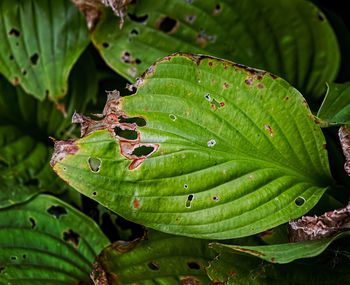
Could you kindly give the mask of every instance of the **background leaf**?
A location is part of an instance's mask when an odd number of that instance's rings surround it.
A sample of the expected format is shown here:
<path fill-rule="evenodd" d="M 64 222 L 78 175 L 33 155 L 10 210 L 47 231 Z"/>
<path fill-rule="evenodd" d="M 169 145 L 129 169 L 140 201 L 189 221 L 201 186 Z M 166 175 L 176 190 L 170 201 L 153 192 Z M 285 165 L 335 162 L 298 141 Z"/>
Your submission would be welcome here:
<path fill-rule="evenodd" d="M 208 241 L 169 235 L 153 231 L 149 231 L 146 239 L 136 240 L 129 242 L 119 241 L 104 249 L 98 257 L 97 257 L 92 275 L 95 282 L 104 280 L 105 284 L 138 284 L 142 285 L 165 284 L 169 285 L 176 284 L 200 284 L 204 285 L 213 283 L 207 277 L 205 270 L 209 260 L 215 256 L 214 251 L 210 250 L 208 246 Z"/>
<path fill-rule="evenodd" d="M 293 243 L 278 244 L 270 245 L 256 246 L 226 245 L 228 244 L 212 243 L 211 246 L 217 251 L 231 253 L 235 251 L 253 255 L 269 262 L 278 263 L 288 263 L 296 259 L 313 257 L 320 254 L 328 247 L 330 243 L 339 238 L 347 236 L 350 232 L 343 232 L 331 237 L 325 238 L 317 240 Z"/>
<path fill-rule="evenodd" d="M 52 143 L 48 136 L 54 136 L 58 138 L 66 138 L 74 133 L 66 128 L 71 125 L 71 116 L 75 110 L 85 110 L 88 103 L 97 92 L 98 84 L 93 59 L 89 53 L 85 53 L 75 67 L 70 82 L 69 94 L 60 105 L 65 109 L 66 117 L 57 108 L 54 103 L 47 99 L 41 102 L 28 95 L 19 87 L 14 88 L 1 76 L 0 81 L 0 177 L 2 181 L 0 188 L 0 208 L 23 201 L 42 191 L 59 192 L 68 187 L 59 180 L 50 167 L 49 162 L 52 152 Z M 84 72 L 88 68 L 90 72 Z M 81 81 L 87 84 L 81 85 Z"/>
<path fill-rule="evenodd" d="M 331 82 L 336 77 L 340 62 L 340 53 L 336 37 L 327 19 L 321 11 L 309 1 L 300 0 L 270 1 L 261 0 L 247 1 L 228 0 L 222 1 L 191 1 L 175 0 L 170 2 L 145 0 L 136 2 L 134 10 L 129 7 L 128 14 L 122 30 L 118 30 L 119 18 L 115 17 L 111 11 L 105 11 L 105 15 L 92 34 L 92 39 L 102 56 L 109 65 L 130 80 L 138 76 L 150 65 L 156 60 L 175 52 L 186 52 L 207 54 L 218 57 L 232 60 L 239 63 L 269 71 L 286 79 L 309 98 L 318 99 L 324 93 L 326 81 Z"/>
<path fill-rule="evenodd" d="M 51 196 L 41 195 L 24 204 L 20 204 L 0 211 L 0 284 L 77 284 L 81 281 L 88 283 L 92 283 L 89 276 L 94 258 L 109 242 L 94 222 L 86 216 L 74 209 L 69 205 Z"/>
<path fill-rule="evenodd" d="M 334 84 L 329 84 L 327 93 L 325 98 L 318 112 L 317 116 L 324 121 L 331 124 L 350 124 L 350 82 L 341 84 L 333 83 Z"/>
<path fill-rule="evenodd" d="M 0 16 L 0 72 L 14 85 L 21 85 L 24 90 L 41 100 L 48 96 L 55 101 L 66 94 L 68 89 L 67 83 L 70 70 L 89 42 L 89 36 L 84 17 L 77 9 L 71 1 L 67 0 L 58 0 L 54 1 L 46 0 L 36 0 L 20 1 L 5 0 L 0 2 L 0 9 L 2 12 Z"/>
<path fill-rule="evenodd" d="M 157 151 L 137 168 L 133 169 L 134 162 L 121 154 L 120 146 L 114 132 L 118 132 L 118 124 L 106 125 L 109 130 L 99 130 L 79 140 L 58 143 L 53 162 L 55 171 L 74 188 L 131 221 L 165 232 L 196 237 L 222 239 L 252 235 L 271 228 L 308 212 L 318 201 L 332 180 L 330 176 L 325 140 L 303 97 L 285 81 L 270 74 L 237 65 L 231 62 L 208 57 L 198 57 L 186 54 L 176 54 L 161 60 L 151 67 L 135 85 L 138 89 L 135 95 L 123 98 L 119 104 L 128 116 L 136 118 L 143 117 L 148 125 L 138 128 L 142 144 L 160 145 Z M 98 171 L 91 169 L 88 160 L 92 157 L 101 161 Z M 96 129 L 103 129 L 103 122 L 97 121 Z M 63 148 L 75 151 L 66 153 Z"/>

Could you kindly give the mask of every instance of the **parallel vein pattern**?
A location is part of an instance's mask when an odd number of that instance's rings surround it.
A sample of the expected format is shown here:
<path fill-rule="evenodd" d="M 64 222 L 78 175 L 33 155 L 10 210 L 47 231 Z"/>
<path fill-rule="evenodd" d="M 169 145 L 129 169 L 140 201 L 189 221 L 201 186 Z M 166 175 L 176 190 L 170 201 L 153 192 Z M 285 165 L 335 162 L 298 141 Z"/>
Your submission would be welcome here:
<path fill-rule="evenodd" d="M 61 284 L 85 282 L 88 284 L 92 282 L 89 277 L 94 258 L 109 242 L 94 222 L 67 204 L 51 196 L 41 195 L 27 203 L 0 210 L 0 284 Z"/>
<path fill-rule="evenodd" d="M 159 149 L 135 170 L 129 170 L 130 161 L 120 153 L 119 144 L 108 130 L 99 130 L 73 143 L 77 146 L 75 155 L 68 155 L 54 166 L 55 171 L 72 186 L 128 219 L 165 232 L 196 237 L 221 239 L 251 235 L 281 224 L 305 213 L 315 205 L 332 181 L 329 170 L 325 140 L 304 99 L 296 90 L 283 80 L 268 73 L 243 67 L 231 62 L 208 57 L 201 57 L 184 54 L 176 54 L 165 58 L 154 64 L 134 86 L 139 86 L 135 95 L 122 98 L 122 109 L 129 117 L 143 117 L 147 122 L 146 127 L 139 127 L 141 142 L 159 145 Z M 87 162 L 90 156 L 101 159 L 101 167 L 98 173 L 91 171 Z"/>
<path fill-rule="evenodd" d="M 325 83 L 334 80 L 339 66 L 340 54 L 336 37 L 330 25 L 322 12 L 309 1 L 297 0 L 280 1 L 268 0 L 240 1 L 236 0 L 208 1 L 188 1 L 178 0 L 169 2 L 145 0 L 137 2 L 133 10 L 129 8 L 130 15 L 126 20 L 122 30 L 115 29 L 119 22 L 112 14 L 107 12 L 102 20 L 97 26 L 92 36 L 93 41 L 108 64 L 127 78 L 133 79 L 140 75 L 146 68 L 156 60 L 174 52 L 187 52 L 207 54 L 232 60 L 239 63 L 267 70 L 284 78 L 304 94 L 317 99 L 324 93 Z"/>
<path fill-rule="evenodd" d="M 0 72 L 14 85 L 21 85 L 26 92 L 31 94 L 39 99 L 43 99 L 48 96 L 56 101 L 58 98 L 62 97 L 67 93 L 68 87 L 67 81 L 71 68 L 89 42 L 89 37 L 84 18 L 71 1 L 67 0 L 47 1 L 49 0 L 27 1 L 14 1 L 6 0 L 1 2 L 0 7 L 2 12 L 0 18 L 0 39 L 1 43 L 0 62 Z"/>

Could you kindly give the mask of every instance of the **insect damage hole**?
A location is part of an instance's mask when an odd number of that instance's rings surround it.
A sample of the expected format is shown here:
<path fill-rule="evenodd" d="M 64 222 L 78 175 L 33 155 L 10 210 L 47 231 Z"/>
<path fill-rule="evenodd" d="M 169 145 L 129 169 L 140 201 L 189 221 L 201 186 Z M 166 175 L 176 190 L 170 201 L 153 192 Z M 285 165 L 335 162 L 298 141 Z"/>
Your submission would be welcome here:
<path fill-rule="evenodd" d="M 146 23 L 147 19 L 148 19 L 148 15 L 146 14 L 141 16 L 137 16 L 134 14 L 127 14 L 130 20 L 134 21 L 135 22 L 142 23 Z"/>
<path fill-rule="evenodd" d="M 189 261 L 188 260 L 187 265 L 190 269 L 196 270 L 200 270 L 201 269 L 201 265 L 196 261 Z"/>
<path fill-rule="evenodd" d="M 13 28 L 9 31 L 9 35 L 11 36 L 18 37 L 20 36 L 20 31 L 18 29 L 14 28 Z"/>
<path fill-rule="evenodd" d="M 31 229 L 34 229 L 36 225 L 36 223 L 34 219 L 35 218 L 30 217 L 29 220 L 29 221 L 31 224 Z"/>
<path fill-rule="evenodd" d="M 30 61 L 32 65 L 36 65 L 39 58 L 39 57 L 38 53 L 33 54 L 30 58 Z"/>
<path fill-rule="evenodd" d="M 299 196 L 299 197 L 296 198 L 294 202 L 295 202 L 295 204 L 299 207 L 303 205 L 306 201 L 304 198 Z"/>
<path fill-rule="evenodd" d="M 155 262 L 150 262 L 149 261 L 148 266 L 151 270 L 160 270 L 160 266 Z"/>
<path fill-rule="evenodd" d="M 99 172 L 101 167 L 102 161 L 100 158 L 90 157 L 88 159 L 88 164 L 90 168 L 91 171 L 95 173 L 98 173 Z"/>
<path fill-rule="evenodd" d="M 179 25 L 179 21 L 175 19 L 174 19 L 167 16 L 160 18 L 156 25 L 157 29 L 158 29 L 165 33 L 169 34 L 173 33 L 177 29 Z"/>
<path fill-rule="evenodd" d="M 54 205 L 47 209 L 47 211 L 48 213 L 53 216 L 57 219 L 59 219 L 61 215 L 67 215 L 67 212 L 65 208 L 61 206 L 56 206 Z"/>
<path fill-rule="evenodd" d="M 132 151 L 132 155 L 134 155 L 138 157 L 146 156 L 150 154 L 154 151 L 155 148 L 151 146 L 142 146 L 135 148 L 133 152 Z"/>
<path fill-rule="evenodd" d="M 169 114 L 170 119 L 173 121 L 174 121 L 178 118 L 173 114 Z"/>
<path fill-rule="evenodd" d="M 193 200 L 194 196 L 195 195 L 191 194 L 189 195 L 188 196 L 186 202 L 186 208 L 191 208 L 191 203 Z"/>
<path fill-rule="evenodd" d="M 63 240 L 68 243 L 68 242 L 72 242 L 75 246 L 76 247 L 78 247 L 80 238 L 80 235 L 71 229 L 68 229 L 70 230 L 64 232 L 63 235 Z"/>

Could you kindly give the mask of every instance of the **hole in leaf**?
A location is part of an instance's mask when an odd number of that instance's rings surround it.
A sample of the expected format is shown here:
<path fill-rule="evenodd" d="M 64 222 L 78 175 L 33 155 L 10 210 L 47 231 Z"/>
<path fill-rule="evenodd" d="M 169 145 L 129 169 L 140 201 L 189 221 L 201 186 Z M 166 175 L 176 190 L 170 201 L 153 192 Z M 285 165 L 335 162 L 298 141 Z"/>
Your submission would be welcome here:
<path fill-rule="evenodd" d="M 54 205 L 47 209 L 47 211 L 48 213 L 53 216 L 57 219 L 59 219 L 61 215 L 66 215 L 67 213 L 66 209 L 64 207 L 60 206 L 54 206 Z"/>
<path fill-rule="evenodd" d="M 191 203 L 194 197 L 194 196 L 195 195 L 191 194 L 189 195 L 188 196 L 188 197 L 186 201 L 186 208 L 190 208 L 191 207 Z"/>
<path fill-rule="evenodd" d="M 14 60 L 14 56 L 12 55 L 10 55 L 9 58 L 10 60 Z"/>
<path fill-rule="evenodd" d="M 17 260 L 17 256 L 11 256 L 11 260 Z"/>
<path fill-rule="evenodd" d="M 33 54 L 30 58 L 30 61 L 32 65 L 36 65 L 39 58 L 39 57 L 38 53 Z"/>
<path fill-rule="evenodd" d="M 219 200 L 220 199 L 216 196 L 213 196 L 213 201 L 218 202 Z"/>
<path fill-rule="evenodd" d="M 195 21 L 196 17 L 195 15 L 185 15 L 184 17 L 185 21 L 190 23 L 191 24 Z"/>
<path fill-rule="evenodd" d="M 131 34 L 133 34 L 138 35 L 139 33 L 136 29 L 132 29 L 130 33 Z"/>
<path fill-rule="evenodd" d="M 27 257 L 26 253 L 25 255 L 24 253 L 22 257 L 24 258 L 22 259 L 24 259 L 28 258 Z"/>
<path fill-rule="evenodd" d="M 96 196 L 97 194 L 97 192 L 95 190 L 92 194 L 92 196 Z"/>
<path fill-rule="evenodd" d="M 12 36 L 19 37 L 20 35 L 20 31 L 18 29 L 14 28 L 13 28 L 9 31 L 9 35 Z"/>
<path fill-rule="evenodd" d="M 2 266 L 0 268 L 0 273 L 4 270 L 6 269 L 4 268 L 6 267 Z"/>
<path fill-rule="evenodd" d="M 115 134 L 120 137 L 124 138 L 128 140 L 136 140 L 138 138 L 138 134 L 137 131 L 133 130 L 122 130 L 121 128 L 117 127 L 115 127 L 114 130 Z"/>
<path fill-rule="evenodd" d="M 196 270 L 200 270 L 201 266 L 198 262 L 194 261 L 188 261 L 187 264 L 190 269 Z"/>
<path fill-rule="evenodd" d="M 146 120 L 144 118 L 140 117 L 125 118 L 121 116 L 118 119 L 120 123 L 126 123 L 130 124 L 134 123 L 138 126 L 141 127 L 146 126 Z"/>
<path fill-rule="evenodd" d="M 218 2 L 218 5 L 217 3 L 213 12 L 213 15 L 217 15 L 220 11 L 221 10 L 221 6 Z"/>
<path fill-rule="evenodd" d="M 172 114 L 169 114 L 170 119 L 174 121 L 176 120 L 176 116 Z"/>
<path fill-rule="evenodd" d="M 80 238 L 80 235 L 72 230 L 73 229 L 69 229 L 69 230 L 63 233 L 63 237 L 64 241 L 68 243 L 68 242 L 72 242 L 75 246 L 76 247 L 78 247 Z"/>
<path fill-rule="evenodd" d="M 208 147 L 213 147 L 216 143 L 216 141 L 212 139 L 213 140 L 209 140 L 207 143 Z"/>
<path fill-rule="evenodd" d="M 153 152 L 154 151 L 154 147 L 146 146 L 141 146 L 139 147 L 134 149 L 134 152 L 133 150 L 132 155 L 134 155 L 138 157 L 145 156 L 146 156 Z"/>
<path fill-rule="evenodd" d="M 108 48 L 110 46 L 109 43 L 105 42 L 102 44 L 104 48 Z"/>
<path fill-rule="evenodd" d="M 88 163 L 91 170 L 91 171 L 96 173 L 100 171 L 100 169 L 102 162 L 100 158 L 90 157 L 88 159 Z"/>
<path fill-rule="evenodd" d="M 27 73 L 27 71 L 23 69 L 21 72 L 24 77 Z"/>
<path fill-rule="evenodd" d="M 150 262 L 149 261 L 148 266 L 151 270 L 159 270 L 160 268 L 158 264 L 154 262 Z"/>
<path fill-rule="evenodd" d="M 145 21 L 148 19 L 148 15 L 147 14 L 142 16 L 137 16 L 134 14 L 127 14 L 130 20 L 141 23 L 147 22 Z"/>
<path fill-rule="evenodd" d="M 162 17 L 157 24 L 157 28 L 165 33 L 171 33 L 175 31 L 178 26 L 179 22 L 178 21 L 167 16 L 166 17 Z"/>
<path fill-rule="evenodd" d="M 141 60 L 137 58 L 135 61 L 136 64 L 141 64 L 142 61 Z"/>
<path fill-rule="evenodd" d="M 35 225 L 36 227 L 36 223 L 34 219 L 35 218 L 30 217 L 29 220 L 31 224 L 31 229 L 34 229 Z"/>
<path fill-rule="evenodd" d="M 188 185 L 186 184 L 184 184 L 184 188 L 187 189 L 188 187 Z"/>
<path fill-rule="evenodd" d="M 302 197 L 298 197 L 295 199 L 295 203 L 297 206 L 301 206 L 305 203 L 305 199 Z"/>
<path fill-rule="evenodd" d="M 49 94 L 49 90 L 45 90 L 45 95 L 48 96 Z"/>

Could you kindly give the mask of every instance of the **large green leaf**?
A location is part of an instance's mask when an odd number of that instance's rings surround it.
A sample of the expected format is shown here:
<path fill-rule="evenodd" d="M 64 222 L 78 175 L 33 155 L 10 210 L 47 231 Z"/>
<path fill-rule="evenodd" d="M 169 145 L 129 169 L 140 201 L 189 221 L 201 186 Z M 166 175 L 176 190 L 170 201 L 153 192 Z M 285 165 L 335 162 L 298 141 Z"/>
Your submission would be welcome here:
<path fill-rule="evenodd" d="M 64 96 L 67 92 L 68 88 L 67 84 L 69 73 L 73 65 L 90 41 L 84 17 L 77 9 L 71 1 L 67 0 L 57 0 L 53 1 L 47 0 L 3 0 L 0 4 L 0 43 L 0 72 L 14 85 L 21 85 L 24 90 L 39 99 L 43 99 L 47 96 L 56 101 L 60 97 Z"/>
<path fill-rule="evenodd" d="M 206 274 L 205 268 L 210 260 L 215 257 L 215 252 L 208 247 L 208 241 L 183 237 L 173 236 L 153 231 L 149 231 L 146 239 L 138 239 L 130 242 L 118 241 L 103 250 L 94 263 L 94 269 L 91 275 L 96 284 L 117 284 L 121 285 L 132 284 L 148 285 L 163 284 L 169 285 L 182 284 L 200 284 L 204 285 L 213 283 L 209 279 Z"/>
<path fill-rule="evenodd" d="M 45 195 L 40 195 L 29 202 L 0 210 L 0 284 L 77 284 L 81 281 L 91 283 L 89 276 L 95 256 L 110 243 L 93 221 L 67 204 L 54 197 Z"/>
<path fill-rule="evenodd" d="M 106 11 L 104 16 L 92 34 L 92 39 L 102 56 L 109 65 L 127 78 L 131 80 L 138 76 L 151 64 L 156 60 L 175 52 L 182 52 L 201 53 L 232 60 L 239 63 L 270 71 L 286 79 L 305 94 L 310 95 L 317 100 L 324 92 L 326 81 L 330 82 L 335 78 L 340 62 L 340 53 L 336 37 L 328 21 L 322 12 L 309 1 L 301 0 L 286 0 L 282 1 L 270 0 L 254 0 L 248 1 L 232 0 L 186 1 L 182 0 L 164 1 L 144 0 L 136 2 L 134 12 L 129 8 L 129 15 L 126 19 L 122 30 L 118 30 L 119 18 L 115 17 L 111 11 Z"/>
<path fill-rule="evenodd" d="M 265 284 L 269 285 L 274 284 L 347 284 L 350 280 L 348 272 L 348 267 L 350 264 L 348 258 L 348 252 L 336 250 L 339 253 L 327 252 L 316 258 L 310 259 L 303 259 L 287 264 L 274 264 L 262 261 L 257 258 L 236 253 L 219 251 L 217 257 L 211 261 L 207 269 L 207 273 L 211 280 L 216 284 L 234 285 L 237 284 Z"/>
<path fill-rule="evenodd" d="M 329 84 L 327 93 L 325 98 L 318 112 L 317 116 L 322 120 L 330 124 L 339 124 L 337 125 L 346 124 L 350 124 L 350 82 L 341 84 L 333 83 L 334 84 Z"/>
<path fill-rule="evenodd" d="M 278 244 L 273 245 L 253 246 L 230 245 L 217 243 L 212 243 L 211 246 L 218 251 L 230 253 L 235 252 L 240 252 L 252 255 L 273 263 L 288 263 L 297 259 L 304 258 L 313 257 L 321 253 L 335 240 L 342 237 L 349 235 L 350 231 L 339 233 L 332 237 L 325 238 L 317 240 L 308 241 L 292 243 Z"/>
<path fill-rule="evenodd" d="M 89 118 L 79 117 L 83 124 L 82 132 L 86 136 L 79 140 L 60 141 L 56 143 L 52 164 L 59 176 L 80 192 L 90 197 L 129 220 L 166 232 L 196 237 L 223 239 L 251 235 L 268 229 L 304 214 L 314 206 L 332 181 L 329 170 L 325 140 L 320 128 L 316 123 L 303 97 L 284 80 L 268 73 L 241 66 L 231 62 L 210 57 L 185 54 L 176 54 L 158 61 L 133 85 L 138 88 L 135 95 L 118 99 L 110 97 L 104 110 L 105 118 L 101 121 L 93 121 Z M 148 123 L 136 131 L 122 134 L 121 128 L 133 128 L 132 124 L 126 124 L 126 116 L 142 118 Z M 129 141 L 120 136 L 133 134 L 133 138 Z M 122 123 L 117 123 L 117 115 L 124 117 Z M 148 155 L 141 156 L 146 150 Z"/>
<path fill-rule="evenodd" d="M 85 53 L 74 69 L 70 82 L 69 93 L 61 104 L 66 109 L 67 117 L 60 112 L 52 102 L 47 99 L 41 102 L 28 95 L 19 87 L 13 88 L 1 75 L 0 82 L 0 178 L 2 182 L 0 186 L 0 208 L 26 200 L 40 191 L 56 192 L 68 187 L 58 179 L 49 166 L 49 162 L 52 152 L 52 143 L 48 137 L 53 136 L 61 138 L 67 137 L 66 130 L 70 125 L 71 117 L 75 110 L 85 110 L 87 104 L 97 92 L 98 85 L 92 57 Z M 83 86 L 80 82 L 86 82 Z"/>

